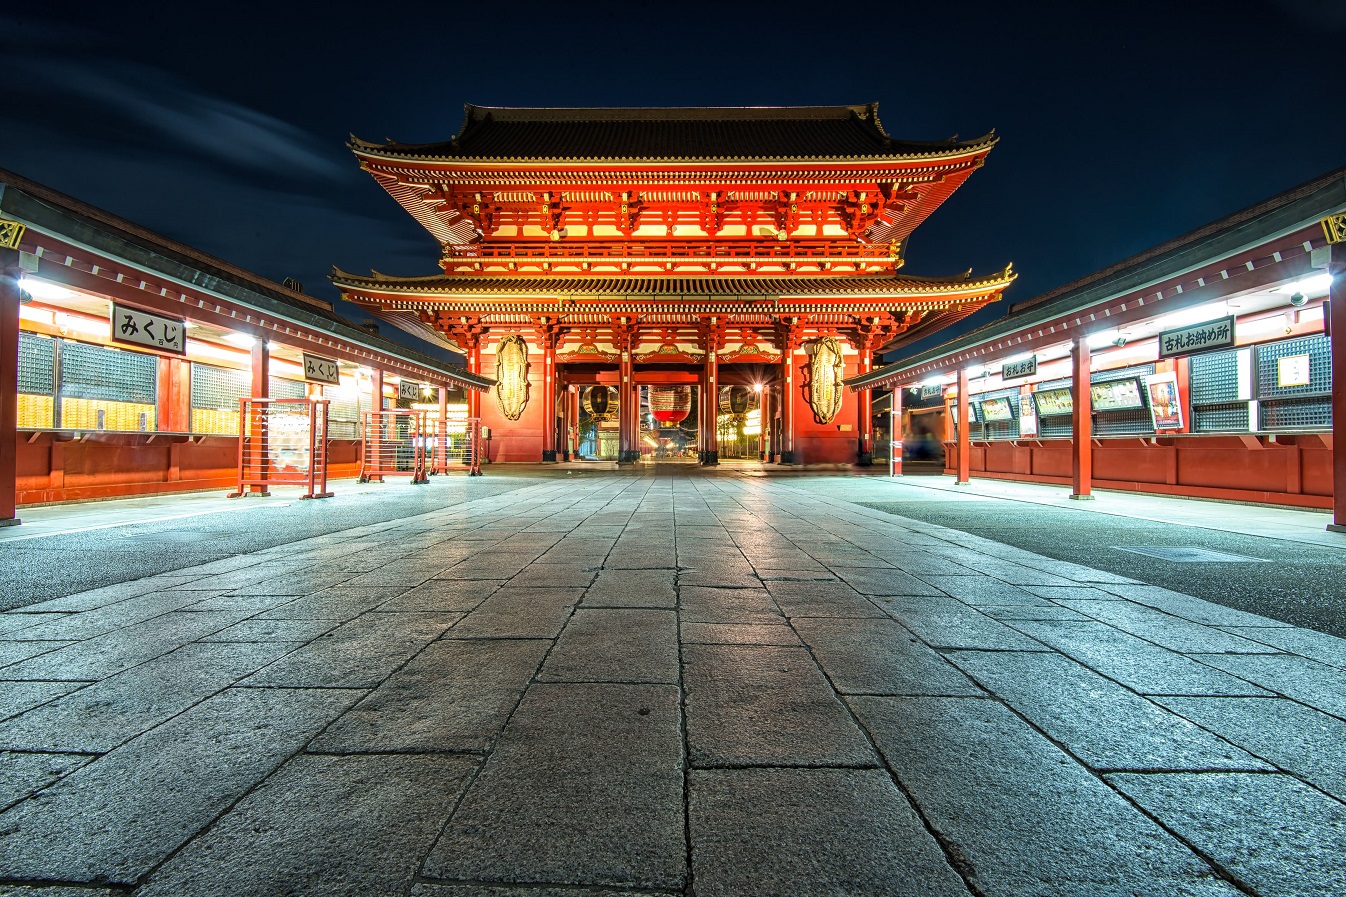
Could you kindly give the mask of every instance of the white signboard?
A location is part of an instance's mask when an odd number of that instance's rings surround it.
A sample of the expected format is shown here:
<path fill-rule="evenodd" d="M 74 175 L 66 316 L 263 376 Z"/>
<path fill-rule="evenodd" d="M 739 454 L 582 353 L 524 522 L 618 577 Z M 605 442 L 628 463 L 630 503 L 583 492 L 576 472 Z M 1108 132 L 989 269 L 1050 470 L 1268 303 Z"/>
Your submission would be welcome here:
<path fill-rule="evenodd" d="M 305 352 L 302 356 L 305 381 L 336 385 L 340 384 L 338 363 L 336 360 L 310 354 Z"/>
<path fill-rule="evenodd" d="M 113 302 L 111 308 L 111 339 L 115 342 L 146 347 L 182 355 L 186 354 L 185 322 L 181 319 L 151 313 Z"/>
<path fill-rule="evenodd" d="M 1311 380 L 1310 373 L 1310 365 L 1311 357 L 1307 354 L 1288 356 L 1278 358 L 1278 379 L 1277 386 L 1281 388 L 1309 385 Z"/>
<path fill-rule="evenodd" d="M 422 391 L 422 384 L 404 379 L 399 382 L 399 399 L 420 400 Z"/>

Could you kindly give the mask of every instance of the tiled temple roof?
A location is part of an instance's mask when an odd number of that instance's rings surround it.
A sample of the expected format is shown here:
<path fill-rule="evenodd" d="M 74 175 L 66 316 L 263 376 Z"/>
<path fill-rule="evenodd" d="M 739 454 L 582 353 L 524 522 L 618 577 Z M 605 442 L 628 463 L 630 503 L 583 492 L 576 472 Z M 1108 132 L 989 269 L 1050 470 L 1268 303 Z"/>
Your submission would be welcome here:
<path fill-rule="evenodd" d="M 879 121 L 877 103 L 848 106 L 708 108 L 498 108 L 467 105 L 461 131 L 450 141 L 424 144 L 374 143 L 351 137 L 353 150 L 384 156 L 420 159 L 516 161 L 682 161 L 800 159 L 882 159 L 947 156 L 990 146 L 996 141 L 992 133 L 973 141 L 912 142 L 891 139 Z"/>

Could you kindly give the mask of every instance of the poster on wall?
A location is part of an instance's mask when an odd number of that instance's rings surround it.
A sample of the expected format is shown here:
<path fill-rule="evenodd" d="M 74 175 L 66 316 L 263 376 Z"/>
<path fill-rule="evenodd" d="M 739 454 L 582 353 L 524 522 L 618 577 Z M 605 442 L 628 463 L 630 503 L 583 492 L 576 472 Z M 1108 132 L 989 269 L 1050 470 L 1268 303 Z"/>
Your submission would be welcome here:
<path fill-rule="evenodd" d="M 1020 400 L 1019 435 L 1025 437 L 1036 436 L 1038 431 L 1035 407 L 1033 401 Z"/>
<path fill-rule="evenodd" d="M 1144 407 L 1139 379 L 1135 377 L 1110 381 L 1093 384 L 1090 389 L 1092 406 L 1095 411 L 1110 411 L 1139 409 Z"/>
<path fill-rule="evenodd" d="M 1183 429 L 1182 409 L 1177 386 L 1177 373 L 1169 372 L 1149 376 L 1145 378 L 1146 388 L 1155 431 Z"/>
<path fill-rule="evenodd" d="M 988 422 L 993 421 L 1007 421 L 1013 419 L 1013 410 L 1008 398 L 1001 397 L 983 400 L 980 404 L 981 419 Z"/>
<path fill-rule="evenodd" d="M 1073 402 L 1070 387 L 1062 387 L 1057 389 L 1040 390 L 1033 393 L 1034 400 L 1039 417 L 1068 415 L 1073 413 Z"/>

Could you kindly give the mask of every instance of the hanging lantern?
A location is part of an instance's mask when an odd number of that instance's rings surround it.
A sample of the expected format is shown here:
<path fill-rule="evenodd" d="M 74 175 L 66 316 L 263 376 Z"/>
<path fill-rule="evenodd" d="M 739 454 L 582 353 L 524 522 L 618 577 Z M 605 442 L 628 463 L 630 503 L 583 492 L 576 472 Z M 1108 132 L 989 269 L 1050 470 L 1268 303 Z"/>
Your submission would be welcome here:
<path fill-rule="evenodd" d="M 585 391 L 581 404 L 583 409 L 588 412 L 591 417 L 597 420 L 605 420 L 607 416 L 617 410 L 617 401 L 610 387 L 604 386 L 592 386 Z"/>
<path fill-rule="evenodd" d="M 741 417 L 757 407 L 758 401 L 758 395 L 747 386 L 737 385 L 720 388 L 719 395 L 719 412 L 725 414 L 731 414 Z"/>
<path fill-rule="evenodd" d="M 686 385 L 678 386 L 650 386 L 648 396 L 651 416 L 662 426 L 681 422 L 689 416 L 691 404 L 691 387 Z"/>

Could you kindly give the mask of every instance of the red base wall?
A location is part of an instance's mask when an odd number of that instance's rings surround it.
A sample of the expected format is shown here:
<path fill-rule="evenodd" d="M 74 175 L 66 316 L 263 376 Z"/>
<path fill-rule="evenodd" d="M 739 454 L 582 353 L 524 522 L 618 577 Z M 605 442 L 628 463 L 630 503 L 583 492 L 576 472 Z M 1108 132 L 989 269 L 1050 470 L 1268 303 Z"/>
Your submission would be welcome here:
<path fill-rule="evenodd" d="M 856 394 L 848 390 L 844 392 L 841 408 L 829 423 L 818 423 L 808 402 L 805 392 L 807 381 L 807 358 L 802 355 L 795 355 L 795 388 L 793 397 L 795 426 L 794 459 L 795 464 L 854 464 L 858 460 L 860 427 L 857 413 L 859 404 Z M 857 364 L 853 357 L 847 356 L 843 377 L 849 378 L 858 374 Z"/>
<path fill-rule="evenodd" d="M 1099 488 L 1321 508 L 1332 508 L 1332 437 L 1328 434 L 1304 434 L 1273 437 L 1250 435 L 1199 436 L 1144 438 L 1104 438 L 1094 440 L 1094 485 Z M 1024 440 L 972 443 L 971 460 L 972 475 L 990 478 L 1069 485 L 1072 473 L 1072 440 Z M 946 443 L 946 473 L 954 474 L 956 443 Z"/>
<path fill-rule="evenodd" d="M 17 501 L 20 505 L 96 499 L 230 487 L 237 484 L 238 443 L 235 436 L 207 436 L 194 443 L 181 436 L 112 433 L 90 434 L 86 440 L 74 440 L 61 433 L 20 433 L 18 439 Z M 357 440 L 334 440 L 329 443 L 329 480 L 358 474 L 360 448 Z"/>
<path fill-rule="evenodd" d="M 543 443 L 542 435 L 545 416 L 543 406 L 543 368 L 542 355 L 530 343 L 528 376 L 529 382 L 528 401 L 519 419 L 511 421 L 505 417 L 493 388 L 480 395 L 482 425 L 492 430 L 486 457 L 493 463 L 523 462 L 538 463 L 542 461 Z M 495 354 L 482 354 L 482 374 L 494 379 L 496 363 Z"/>

